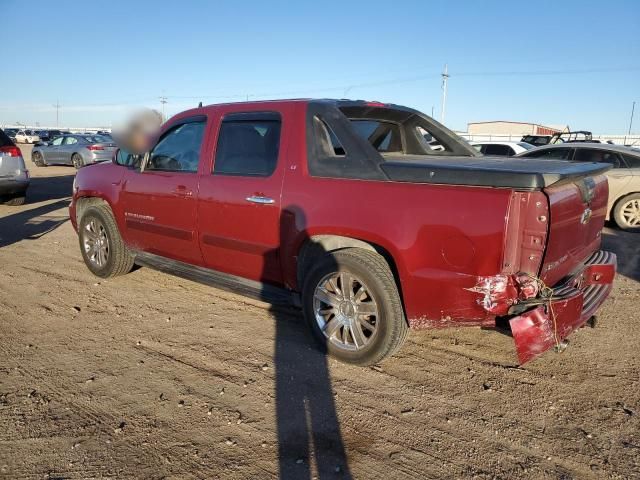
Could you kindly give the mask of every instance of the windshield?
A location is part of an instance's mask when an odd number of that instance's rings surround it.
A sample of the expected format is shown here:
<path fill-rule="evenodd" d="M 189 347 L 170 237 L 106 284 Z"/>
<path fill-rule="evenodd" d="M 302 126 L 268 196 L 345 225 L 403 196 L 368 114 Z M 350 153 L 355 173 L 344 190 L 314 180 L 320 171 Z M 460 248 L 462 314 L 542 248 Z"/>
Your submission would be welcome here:
<path fill-rule="evenodd" d="M 531 150 L 529 149 L 536 148 L 534 146 L 528 143 L 523 142 L 519 142 L 518 145 L 526 150 Z"/>

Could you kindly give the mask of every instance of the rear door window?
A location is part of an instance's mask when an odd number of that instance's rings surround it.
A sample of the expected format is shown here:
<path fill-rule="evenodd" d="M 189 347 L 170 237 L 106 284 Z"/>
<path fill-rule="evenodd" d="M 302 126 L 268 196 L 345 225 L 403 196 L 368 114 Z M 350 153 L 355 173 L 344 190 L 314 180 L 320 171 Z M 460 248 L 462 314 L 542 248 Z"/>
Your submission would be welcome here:
<path fill-rule="evenodd" d="M 620 158 L 616 152 L 610 152 L 605 150 L 593 149 L 577 148 L 573 160 L 575 161 L 588 162 L 609 163 L 615 168 L 622 168 L 622 163 Z"/>
<path fill-rule="evenodd" d="M 268 177 L 275 171 L 279 151 L 281 126 L 280 116 L 275 113 L 233 114 L 224 118 L 221 125 L 218 139 L 214 164 L 213 175 L 230 175 Z"/>
<path fill-rule="evenodd" d="M 75 137 L 65 137 L 64 140 L 63 144 L 66 145 L 71 145 L 76 144 L 78 143 L 78 139 Z"/>
<path fill-rule="evenodd" d="M 552 159 L 559 159 L 564 160 L 568 159 L 570 154 L 571 150 L 570 148 L 551 148 L 537 151 L 533 151 L 524 155 L 524 156 L 529 158 Z"/>

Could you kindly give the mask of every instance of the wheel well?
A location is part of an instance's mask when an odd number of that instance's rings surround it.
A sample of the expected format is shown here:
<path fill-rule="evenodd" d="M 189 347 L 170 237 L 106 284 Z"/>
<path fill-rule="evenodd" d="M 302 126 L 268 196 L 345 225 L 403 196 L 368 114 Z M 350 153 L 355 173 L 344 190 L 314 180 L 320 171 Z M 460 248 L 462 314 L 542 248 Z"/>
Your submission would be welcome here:
<path fill-rule="evenodd" d="M 340 250 L 348 248 L 359 248 L 377 253 L 383 257 L 389 266 L 394 277 L 401 299 L 403 298 L 401 284 L 398 269 L 392 255 L 383 247 L 374 243 L 353 238 L 333 235 L 319 235 L 308 238 L 300 249 L 297 258 L 297 276 L 298 290 L 302 290 L 303 281 L 306 274 L 316 260 L 328 252 Z"/>
<path fill-rule="evenodd" d="M 78 225 L 80 221 L 84 212 L 88 207 L 96 205 L 104 205 L 111 210 L 110 204 L 104 200 L 100 198 L 96 197 L 82 197 L 77 200 L 76 205 L 76 221 Z"/>

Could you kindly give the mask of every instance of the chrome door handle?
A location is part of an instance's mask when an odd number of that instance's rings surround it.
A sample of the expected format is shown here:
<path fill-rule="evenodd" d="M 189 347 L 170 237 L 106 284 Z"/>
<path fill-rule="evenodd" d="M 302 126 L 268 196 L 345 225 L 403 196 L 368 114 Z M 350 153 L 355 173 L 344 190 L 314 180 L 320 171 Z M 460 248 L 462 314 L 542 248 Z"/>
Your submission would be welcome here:
<path fill-rule="evenodd" d="M 271 204 L 276 203 L 274 199 L 262 196 L 250 196 L 245 199 L 249 202 L 260 204 Z"/>

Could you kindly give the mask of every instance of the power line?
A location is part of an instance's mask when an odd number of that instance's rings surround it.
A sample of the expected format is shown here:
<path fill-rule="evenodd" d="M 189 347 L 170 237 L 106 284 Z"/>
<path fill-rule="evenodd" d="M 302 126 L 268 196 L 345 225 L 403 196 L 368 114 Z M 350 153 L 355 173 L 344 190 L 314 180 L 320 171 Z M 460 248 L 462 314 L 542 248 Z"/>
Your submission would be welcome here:
<path fill-rule="evenodd" d="M 59 105 L 59 101 L 57 98 L 55 106 L 54 104 L 53 107 L 56 108 L 56 128 L 60 127 L 59 126 L 59 110 L 61 107 L 60 103 Z"/>

